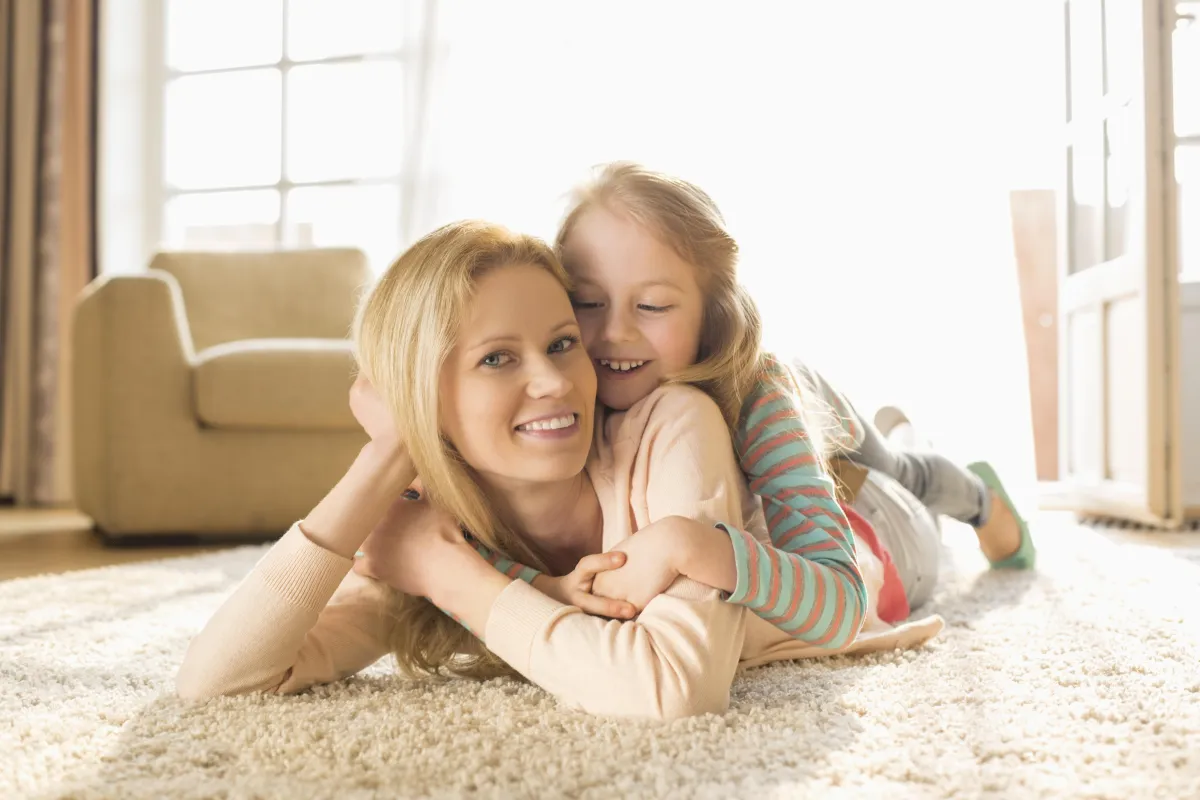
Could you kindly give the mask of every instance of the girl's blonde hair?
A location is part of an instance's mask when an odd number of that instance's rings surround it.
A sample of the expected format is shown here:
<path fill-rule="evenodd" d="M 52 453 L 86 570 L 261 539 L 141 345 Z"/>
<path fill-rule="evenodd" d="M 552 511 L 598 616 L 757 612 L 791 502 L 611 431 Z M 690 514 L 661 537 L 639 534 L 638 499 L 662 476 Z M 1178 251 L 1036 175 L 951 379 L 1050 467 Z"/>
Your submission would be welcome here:
<path fill-rule="evenodd" d="M 473 537 L 493 550 L 544 572 L 542 560 L 492 509 L 475 474 L 441 432 L 438 389 L 441 370 L 456 343 L 459 328 L 478 281 L 487 271 L 509 265 L 528 264 L 542 267 L 569 290 L 569 277 L 551 248 L 535 237 L 514 233 L 501 226 L 476 220 L 447 224 L 409 247 L 388 269 L 360 303 L 352 331 L 358 363 L 391 412 L 430 500 L 456 518 Z M 445 671 L 459 676 L 483 678 L 514 672 L 488 650 L 469 631 L 425 599 L 394 591 L 389 606 L 395 621 L 391 642 L 399 670 L 412 677 Z"/>
<path fill-rule="evenodd" d="M 626 215 L 673 249 L 678 256 L 693 266 L 705 302 L 697 363 L 670 379 L 698 387 L 715 400 L 735 438 L 749 394 L 759 380 L 764 380 L 794 397 L 816 453 L 822 462 L 834 443 L 830 434 L 840 427 L 806 375 L 774 359 L 762 351 L 762 322 L 758 307 L 737 278 L 739 248 L 715 202 L 704 190 L 692 183 L 621 160 L 597 167 L 592 177 L 574 190 L 556 238 L 556 249 L 561 258 L 572 229 L 589 208 L 600 207 Z"/>

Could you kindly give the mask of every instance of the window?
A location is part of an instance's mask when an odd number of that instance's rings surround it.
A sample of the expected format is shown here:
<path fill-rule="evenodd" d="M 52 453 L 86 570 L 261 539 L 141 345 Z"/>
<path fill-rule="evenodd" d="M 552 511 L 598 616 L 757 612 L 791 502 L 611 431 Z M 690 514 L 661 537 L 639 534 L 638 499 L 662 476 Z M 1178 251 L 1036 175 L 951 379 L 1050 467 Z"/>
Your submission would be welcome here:
<path fill-rule="evenodd" d="M 161 157 L 146 159 L 147 242 L 173 248 L 261 248 L 348 245 L 364 248 L 375 268 L 380 270 L 401 248 L 406 190 L 416 178 L 405 159 L 422 58 L 422 1 L 416 0 L 166 0 L 160 20 L 150 20 L 146 34 L 146 144 Z"/>

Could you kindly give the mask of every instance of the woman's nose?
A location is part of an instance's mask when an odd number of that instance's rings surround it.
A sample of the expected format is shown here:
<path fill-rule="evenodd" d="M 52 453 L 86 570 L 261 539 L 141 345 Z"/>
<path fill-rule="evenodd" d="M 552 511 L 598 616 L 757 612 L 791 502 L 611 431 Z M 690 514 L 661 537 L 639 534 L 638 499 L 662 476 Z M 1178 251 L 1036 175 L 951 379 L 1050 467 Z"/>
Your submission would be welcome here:
<path fill-rule="evenodd" d="M 550 358 L 543 358 L 531 365 L 531 373 L 527 388 L 529 396 L 535 398 L 544 397 L 559 398 L 567 395 L 573 389 L 573 384 L 563 371 Z"/>

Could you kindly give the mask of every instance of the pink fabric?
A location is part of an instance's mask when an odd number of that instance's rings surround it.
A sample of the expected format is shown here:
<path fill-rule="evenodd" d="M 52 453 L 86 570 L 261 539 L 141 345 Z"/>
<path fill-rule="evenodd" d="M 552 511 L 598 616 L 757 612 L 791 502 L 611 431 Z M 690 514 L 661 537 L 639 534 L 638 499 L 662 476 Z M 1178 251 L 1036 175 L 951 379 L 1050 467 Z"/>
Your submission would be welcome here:
<path fill-rule="evenodd" d="M 884 579 L 877 605 L 877 614 L 882 621 L 892 624 L 905 620 L 910 616 L 911 610 L 897 569 L 887 549 L 882 543 L 870 523 L 852 508 L 842 505 L 854 534 L 865 542 L 883 565 Z"/>

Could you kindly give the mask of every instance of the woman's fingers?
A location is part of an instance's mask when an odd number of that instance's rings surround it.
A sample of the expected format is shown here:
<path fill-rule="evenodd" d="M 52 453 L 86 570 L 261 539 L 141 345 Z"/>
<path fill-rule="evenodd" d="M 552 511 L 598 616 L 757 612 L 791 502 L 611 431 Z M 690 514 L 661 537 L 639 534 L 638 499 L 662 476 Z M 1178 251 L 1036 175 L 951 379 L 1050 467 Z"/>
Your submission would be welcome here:
<path fill-rule="evenodd" d="M 586 582 L 590 582 L 597 574 L 624 566 L 626 558 L 625 553 L 618 551 L 588 555 L 579 561 L 574 571 L 579 578 Z"/>
<path fill-rule="evenodd" d="M 575 605 L 587 614 L 616 619 L 629 619 L 636 615 L 636 609 L 629 603 L 580 592 L 576 598 Z"/>
<path fill-rule="evenodd" d="M 578 580 L 577 588 L 573 595 L 573 603 L 587 614 L 617 619 L 629 619 L 636 615 L 637 611 L 630 603 L 594 595 L 589 590 L 596 575 L 622 567 L 626 560 L 626 554 L 619 551 L 589 555 L 579 561 L 572 575 Z"/>

